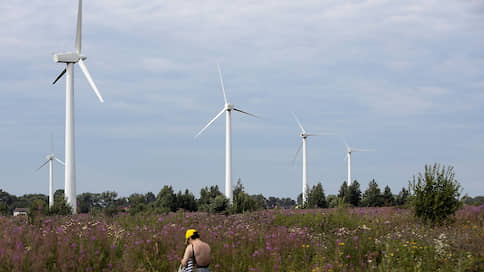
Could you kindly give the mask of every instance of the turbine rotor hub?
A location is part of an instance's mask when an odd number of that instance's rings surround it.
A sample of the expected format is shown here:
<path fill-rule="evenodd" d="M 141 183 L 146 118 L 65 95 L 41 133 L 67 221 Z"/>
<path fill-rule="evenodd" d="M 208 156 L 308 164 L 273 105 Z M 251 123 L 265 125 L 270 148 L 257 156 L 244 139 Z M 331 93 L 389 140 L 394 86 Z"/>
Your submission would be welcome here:
<path fill-rule="evenodd" d="M 225 105 L 225 109 L 229 111 L 234 109 L 235 108 L 234 104 L 228 103 Z"/>

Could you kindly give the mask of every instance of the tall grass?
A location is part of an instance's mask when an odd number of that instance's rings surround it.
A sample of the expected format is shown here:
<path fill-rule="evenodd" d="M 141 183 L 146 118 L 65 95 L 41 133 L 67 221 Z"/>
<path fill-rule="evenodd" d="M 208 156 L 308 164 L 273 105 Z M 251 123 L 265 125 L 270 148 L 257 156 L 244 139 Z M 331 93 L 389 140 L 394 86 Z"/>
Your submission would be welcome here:
<path fill-rule="evenodd" d="M 466 207 L 457 213 L 455 221 L 446 225 L 430 228 L 416 221 L 408 211 L 391 208 L 363 208 L 296 210 L 275 210 L 228 216 L 204 213 L 172 213 L 164 215 L 132 216 L 123 213 L 112 218 L 100 215 L 80 215 L 64 217 L 43 217 L 31 224 L 24 218 L 0 217 L 0 271 L 176 271 L 184 249 L 184 231 L 189 228 L 198 229 L 202 239 L 211 245 L 213 259 L 210 267 L 212 271 L 484 271 L 484 206 L 476 207 Z"/>

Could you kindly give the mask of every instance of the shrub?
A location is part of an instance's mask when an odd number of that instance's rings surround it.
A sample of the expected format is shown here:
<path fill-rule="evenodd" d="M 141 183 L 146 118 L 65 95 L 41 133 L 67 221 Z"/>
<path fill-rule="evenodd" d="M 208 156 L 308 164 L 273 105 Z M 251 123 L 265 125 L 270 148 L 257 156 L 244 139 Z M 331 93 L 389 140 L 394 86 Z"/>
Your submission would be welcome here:
<path fill-rule="evenodd" d="M 421 219 L 425 222 L 429 222 L 433 224 L 441 222 L 454 215 L 458 208 L 460 208 L 462 204 L 460 198 L 460 185 L 455 178 L 454 170 L 452 166 L 444 167 L 441 168 L 439 164 L 434 164 L 433 166 L 427 165 L 425 167 L 425 174 L 419 173 L 417 177 L 414 176 L 412 182 L 410 182 L 410 188 L 412 192 L 411 205 L 413 207 L 416 217 Z"/>

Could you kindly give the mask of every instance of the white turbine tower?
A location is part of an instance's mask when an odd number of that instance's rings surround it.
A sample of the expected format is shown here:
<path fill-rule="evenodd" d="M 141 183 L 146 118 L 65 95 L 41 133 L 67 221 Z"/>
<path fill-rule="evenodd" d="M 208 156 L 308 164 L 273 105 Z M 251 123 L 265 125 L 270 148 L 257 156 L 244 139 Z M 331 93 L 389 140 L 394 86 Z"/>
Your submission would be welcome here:
<path fill-rule="evenodd" d="M 54 84 L 66 73 L 66 116 L 65 139 L 65 190 L 65 195 L 67 203 L 72 207 L 74 215 L 76 212 L 76 175 L 75 158 L 74 107 L 74 64 L 78 63 L 88 82 L 101 102 L 105 102 L 104 101 L 89 73 L 85 64 L 84 61 L 87 58 L 81 54 L 82 12 L 82 0 L 79 0 L 77 26 L 75 44 L 76 52 L 59 53 L 54 55 L 54 61 L 58 63 L 65 63 L 66 67 L 56 79 L 53 83 Z"/>
<path fill-rule="evenodd" d="M 224 107 L 213 119 L 209 121 L 207 125 L 201 129 L 195 137 L 196 138 L 200 135 L 217 119 L 225 112 L 226 114 L 226 164 L 225 187 L 225 195 L 229 200 L 232 204 L 233 199 L 232 182 L 232 162 L 231 129 L 231 112 L 232 110 L 240 112 L 258 118 L 256 115 L 243 111 L 239 109 L 235 108 L 234 104 L 229 103 L 224 87 L 222 75 L 219 64 L 218 67 L 218 71 L 225 102 Z"/>
<path fill-rule="evenodd" d="M 50 209 L 52 207 L 54 203 L 53 194 L 53 164 L 54 160 L 61 164 L 65 166 L 65 163 L 56 157 L 54 151 L 54 146 L 52 136 L 51 137 L 51 154 L 47 155 L 46 157 L 47 161 L 43 163 L 40 167 L 36 169 L 36 171 L 40 170 L 40 169 L 48 163 L 49 163 L 49 205 Z"/>
<path fill-rule="evenodd" d="M 302 163 L 303 163 L 302 170 L 302 192 L 303 204 L 306 203 L 306 199 L 308 190 L 307 177 L 307 137 L 311 136 L 330 135 L 332 134 L 330 133 L 307 133 L 299 120 L 295 114 L 293 112 L 293 115 L 298 125 L 301 130 L 300 136 L 302 139 L 302 144 L 300 144 L 296 153 L 296 157 L 300 150 L 302 145 L 303 152 L 303 156 Z"/>
<path fill-rule="evenodd" d="M 347 155 L 346 157 L 348 164 L 348 185 L 349 187 L 352 183 L 351 176 L 351 156 L 352 152 L 371 152 L 375 150 L 367 149 L 354 149 L 345 144 L 346 146 Z"/>

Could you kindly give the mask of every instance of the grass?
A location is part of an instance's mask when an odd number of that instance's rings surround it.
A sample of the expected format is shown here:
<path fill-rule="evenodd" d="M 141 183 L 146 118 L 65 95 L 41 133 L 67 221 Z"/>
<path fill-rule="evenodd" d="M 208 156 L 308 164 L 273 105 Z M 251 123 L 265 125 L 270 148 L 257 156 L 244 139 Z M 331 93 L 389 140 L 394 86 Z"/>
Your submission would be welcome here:
<path fill-rule="evenodd" d="M 231 216 L 202 213 L 173 213 L 162 215 L 131 216 L 127 214 L 121 214 L 114 217 L 105 217 L 101 215 L 80 215 L 64 217 L 41 217 L 31 224 L 24 218 L 0 217 L 0 271 L 176 271 L 184 249 L 184 231 L 189 228 L 196 228 L 212 248 L 211 271 L 484 271 L 484 206 L 476 207 L 468 206 L 458 212 L 453 222 L 433 227 L 428 227 L 415 220 L 409 211 L 393 208 L 362 208 L 295 210 L 271 210 Z"/>

